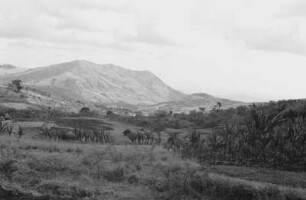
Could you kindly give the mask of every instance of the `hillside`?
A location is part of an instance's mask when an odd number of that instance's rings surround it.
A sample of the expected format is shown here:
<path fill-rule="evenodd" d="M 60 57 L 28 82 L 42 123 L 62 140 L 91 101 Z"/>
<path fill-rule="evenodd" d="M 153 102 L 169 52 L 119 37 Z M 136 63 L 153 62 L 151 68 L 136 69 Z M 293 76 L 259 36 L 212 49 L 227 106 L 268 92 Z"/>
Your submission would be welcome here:
<path fill-rule="evenodd" d="M 9 75 L 5 77 L 1 78 L 0 82 L 5 83 L 9 82 L 14 79 L 18 79 L 22 80 L 24 84 L 34 87 L 52 94 L 56 96 L 60 96 L 88 102 L 103 103 L 103 104 L 124 103 L 136 105 L 139 104 L 154 104 L 167 101 L 173 101 L 183 98 L 185 95 L 173 89 L 167 85 L 155 75 L 148 71 L 136 71 L 130 70 L 111 64 L 101 65 L 90 62 L 77 60 L 70 62 L 32 69 L 24 72 Z"/>
<path fill-rule="evenodd" d="M 213 109 L 213 107 L 217 105 L 217 101 L 221 103 L 221 109 L 227 109 L 225 108 L 235 107 L 243 105 L 247 105 L 247 103 L 225 99 L 220 98 L 216 97 L 203 93 L 196 93 L 186 96 L 180 100 L 174 101 L 161 103 L 143 108 L 142 109 L 148 112 L 151 112 L 155 110 L 163 110 L 177 112 L 188 112 L 192 110 L 197 110 L 201 107 L 206 108 L 204 109 L 208 111 L 212 109 Z"/>
<path fill-rule="evenodd" d="M 63 111 L 74 112 L 78 112 L 80 108 L 84 106 L 84 103 L 80 102 L 75 102 L 70 99 L 60 98 L 51 95 L 33 88 L 29 88 L 25 87 L 21 92 L 17 93 L 9 90 L 4 86 L 0 86 L 0 106 L 9 108 L 13 108 L 17 110 L 36 109 L 40 109 L 49 107 L 62 110 Z"/>
<path fill-rule="evenodd" d="M 7 72 L 0 78 L 0 85 L 6 85 L 14 79 L 20 79 L 25 87 L 33 89 L 27 92 L 28 102 L 34 104 L 55 107 L 69 107 L 70 104 L 74 108 L 80 108 L 80 105 L 74 106 L 75 102 L 83 102 L 85 106 L 96 105 L 105 105 L 109 107 L 122 108 L 127 108 L 133 110 L 139 110 L 145 113 L 151 113 L 157 110 L 162 110 L 178 112 L 186 112 L 203 107 L 207 110 L 211 110 L 219 101 L 222 105 L 222 108 L 236 107 L 245 103 L 216 97 L 203 93 L 199 93 L 186 95 L 170 87 L 152 73 L 148 71 L 136 71 L 127 69 L 111 64 L 100 65 L 82 59 L 74 61 L 26 70 L 26 71 L 10 65 L 1 65 L 0 69 Z M 41 97 L 41 92 L 49 95 Z M 35 95 L 35 90 L 40 92 Z"/>

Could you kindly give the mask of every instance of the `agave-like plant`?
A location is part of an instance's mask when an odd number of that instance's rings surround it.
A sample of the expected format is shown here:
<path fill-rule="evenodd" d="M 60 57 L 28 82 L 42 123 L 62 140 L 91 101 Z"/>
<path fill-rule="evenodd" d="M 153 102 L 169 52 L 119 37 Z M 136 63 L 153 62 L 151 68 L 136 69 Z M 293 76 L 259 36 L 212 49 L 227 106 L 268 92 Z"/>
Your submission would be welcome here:
<path fill-rule="evenodd" d="M 0 121 L 0 134 L 4 132 L 6 129 L 7 124 L 3 122 Z"/>
<path fill-rule="evenodd" d="M 11 123 L 7 123 L 6 128 L 9 135 L 10 137 L 13 131 L 13 124 Z"/>

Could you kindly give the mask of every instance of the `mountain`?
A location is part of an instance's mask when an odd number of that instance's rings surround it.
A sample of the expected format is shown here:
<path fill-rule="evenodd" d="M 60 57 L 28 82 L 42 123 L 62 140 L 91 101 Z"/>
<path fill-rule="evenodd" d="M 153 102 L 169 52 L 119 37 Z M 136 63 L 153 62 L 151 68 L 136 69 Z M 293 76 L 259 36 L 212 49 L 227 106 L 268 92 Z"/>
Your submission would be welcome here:
<path fill-rule="evenodd" d="M 155 110 L 161 110 L 177 112 L 188 112 L 192 110 L 199 110 L 199 108 L 205 108 L 206 111 L 212 110 L 217 104 L 219 101 L 221 104 L 221 109 L 224 109 L 232 107 L 237 107 L 243 105 L 247 105 L 248 103 L 237 101 L 230 100 L 216 97 L 203 93 L 196 93 L 194 94 L 188 95 L 179 100 L 175 101 L 165 102 L 154 105 L 143 107 L 142 110 L 149 113 L 154 111 Z"/>
<path fill-rule="evenodd" d="M 19 68 L 15 66 L 8 64 L 0 64 L 0 78 L 1 76 L 1 75 L 5 75 L 15 73 L 21 72 L 26 70 L 25 69 Z"/>
<path fill-rule="evenodd" d="M 17 79 L 22 80 L 23 84 L 32 88 L 36 88 L 42 91 L 45 91 L 53 95 L 87 102 L 91 102 L 105 104 L 130 104 L 134 105 L 147 104 L 154 104 L 162 102 L 175 101 L 184 98 L 186 95 L 168 86 L 155 75 L 148 71 L 138 71 L 130 70 L 111 64 L 102 65 L 83 60 L 74 61 L 53 65 L 45 67 L 41 67 L 7 75 L 0 78 L 0 84 L 6 84 L 12 80 Z"/>

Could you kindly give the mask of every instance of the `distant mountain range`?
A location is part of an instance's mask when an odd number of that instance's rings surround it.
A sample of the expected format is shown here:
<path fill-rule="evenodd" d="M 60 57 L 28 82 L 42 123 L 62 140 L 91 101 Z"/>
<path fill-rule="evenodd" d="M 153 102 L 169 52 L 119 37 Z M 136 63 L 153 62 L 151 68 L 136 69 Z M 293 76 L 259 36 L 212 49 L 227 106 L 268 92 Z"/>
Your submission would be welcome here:
<path fill-rule="evenodd" d="M 139 106 L 148 109 L 158 109 L 182 111 L 204 107 L 210 110 L 217 102 L 221 102 L 223 108 L 234 107 L 245 103 L 218 98 L 207 94 L 198 94 L 186 95 L 170 87 L 155 75 L 148 71 L 136 71 L 127 69 L 111 64 L 100 65 L 89 61 L 81 60 L 74 61 L 26 70 L 9 65 L 0 65 L 0 84 L 4 85 L 15 79 L 20 79 L 24 85 L 44 91 L 57 97 L 72 99 L 74 101 L 88 102 L 96 104 L 116 106 L 128 105 Z"/>
<path fill-rule="evenodd" d="M 0 76 L 3 75 L 15 73 L 25 71 L 25 69 L 21 68 L 19 68 L 15 66 L 8 64 L 0 64 Z"/>

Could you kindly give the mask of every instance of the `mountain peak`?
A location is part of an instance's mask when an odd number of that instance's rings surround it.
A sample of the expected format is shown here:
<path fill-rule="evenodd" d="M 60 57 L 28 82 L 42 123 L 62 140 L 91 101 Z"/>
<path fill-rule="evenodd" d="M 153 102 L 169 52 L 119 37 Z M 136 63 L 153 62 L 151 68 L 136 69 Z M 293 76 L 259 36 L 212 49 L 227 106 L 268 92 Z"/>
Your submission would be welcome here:
<path fill-rule="evenodd" d="M 81 65 L 84 64 L 93 64 L 97 65 L 97 64 L 90 61 L 83 59 L 79 59 L 81 60 L 73 60 L 69 62 L 66 63 L 77 64 Z"/>
<path fill-rule="evenodd" d="M 72 68 L 80 67 L 83 68 L 94 68 L 94 67 L 98 68 L 103 68 L 111 70 L 119 71 L 134 72 L 138 73 L 139 75 L 148 76 L 152 76 L 156 77 L 156 75 L 150 71 L 148 70 L 136 70 L 128 69 L 112 63 L 100 64 L 98 64 L 94 62 L 83 59 L 77 59 L 79 60 L 74 60 L 67 62 L 59 64 L 52 65 L 52 66 L 56 66 L 65 67 L 65 65 L 67 69 Z"/>
<path fill-rule="evenodd" d="M 213 97 L 211 95 L 204 93 L 194 93 L 188 96 L 196 97 L 200 97 L 204 98 Z"/>
<path fill-rule="evenodd" d="M 103 64 L 98 64 L 94 62 L 86 60 L 74 60 L 66 63 L 62 63 L 64 64 L 74 68 L 76 67 L 80 67 L 84 69 L 100 68 L 109 69 L 120 70 L 124 70 L 133 71 L 128 69 L 127 69 L 117 65 L 111 63 Z"/>
<path fill-rule="evenodd" d="M 95 63 L 87 60 L 73 60 L 68 62 L 52 65 L 53 66 L 67 66 L 69 69 L 69 67 L 73 68 L 76 67 L 91 66 L 95 66 L 99 65 Z"/>

